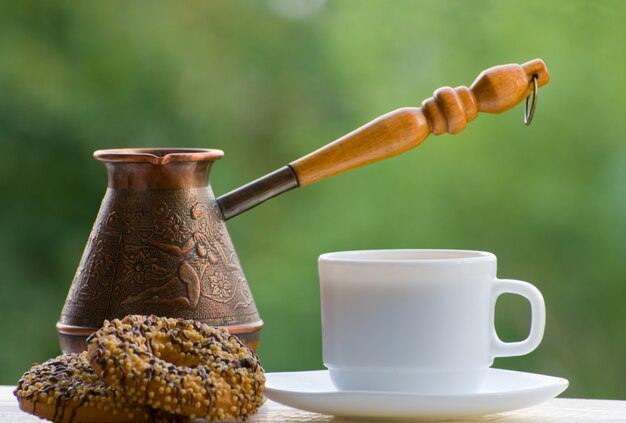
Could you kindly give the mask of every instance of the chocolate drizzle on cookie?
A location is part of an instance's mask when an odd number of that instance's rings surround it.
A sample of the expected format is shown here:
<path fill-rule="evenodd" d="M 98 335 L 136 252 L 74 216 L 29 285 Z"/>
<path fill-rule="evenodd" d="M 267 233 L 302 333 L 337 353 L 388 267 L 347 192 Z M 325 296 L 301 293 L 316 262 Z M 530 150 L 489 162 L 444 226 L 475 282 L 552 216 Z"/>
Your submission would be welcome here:
<path fill-rule="evenodd" d="M 104 384 L 92 370 L 87 360 L 86 351 L 85 353 L 60 356 L 38 365 L 34 365 L 20 379 L 14 392 L 23 410 L 55 422 L 74 423 L 79 410 L 88 410 L 86 414 L 95 413 L 102 415 L 109 415 L 112 421 L 149 421 L 152 416 L 149 408 L 129 401 L 126 397 L 120 395 L 112 388 Z"/>
<path fill-rule="evenodd" d="M 104 327 L 89 337 L 89 352 L 58 357 L 31 367 L 20 380 L 14 392 L 23 411 L 57 423 L 82 423 L 104 421 L 115 423 L 180 422 L 200 417 L 211 420 L 244 420 L 257 411 L 264 401 L 263 393 L 265 378 L 258 357 L 235 337 L 224 330 L 211 327 L 192 320 L 183 320 L 145 316 L 128 316 L 122 320 L 104 321 Z"/>
<path fill-rule="evenodd" d="M 201 417 L 212 420 L 221 419 L 243 420 L 257 411 L 264 401 L 262 394 L 265 378 L 257 356 L 236 338 L 225 330 L 214 328 L 196 321 L 164 318 L 153 316 L 128 316 L 121 320 L 105 321 L 104 326 L 89 339 L 89 360 L 93 368 L 106 384 L 124 393 L 132 402 L 190 418 Z"/>

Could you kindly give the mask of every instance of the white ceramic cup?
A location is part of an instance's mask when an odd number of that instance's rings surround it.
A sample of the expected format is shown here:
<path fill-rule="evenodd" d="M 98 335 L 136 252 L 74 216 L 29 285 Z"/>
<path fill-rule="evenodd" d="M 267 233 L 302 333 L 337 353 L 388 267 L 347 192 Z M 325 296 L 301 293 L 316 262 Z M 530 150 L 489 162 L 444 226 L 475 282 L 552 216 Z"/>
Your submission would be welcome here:
<path fill-rule="evenodd" d="M 319 261 L 324 362 L 336 387 L 343 390 L 389 391 L 443 394 L 460 394 L 478 391 L 495 357 L 524 355 L 534 350 L 541 343 L 545 322 L 545 307 L 541 293 L 528 282 L 496 278 L 496 257 L 488 252 L 456 250 L 374 250 L 330 253 L 321 255 Z M 495 301 L 503 293 L 519 294 L 529 300 L 531 307 L 531 323 L 528 338 L 518 342 L 504 342 L 499 339 L 494 326 Z"/>

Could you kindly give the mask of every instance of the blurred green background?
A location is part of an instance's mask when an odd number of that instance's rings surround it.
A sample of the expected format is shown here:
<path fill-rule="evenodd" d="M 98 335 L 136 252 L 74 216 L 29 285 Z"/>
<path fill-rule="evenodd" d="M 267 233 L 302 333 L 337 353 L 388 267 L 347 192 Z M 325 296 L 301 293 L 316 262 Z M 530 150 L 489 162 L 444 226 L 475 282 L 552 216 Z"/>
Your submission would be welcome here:
<path fill-rule="evenodd" d="M 3 329 L 0 352 L 0 384 L 13 384 L 32 362 L 40 362 L 59 353 L 54 327 L 106 187 L 105 170 L 90 154 L 97 148 L 156 146 L 214 147 L 227 152 L 212 170 L 214 192 L 223 193 L 279 167 L 397 107 L 418 105 L 441 85 L 469 85 L 480 71 L 493 65 L 544 58 L 553 80 L 540 92 L 535 120 L 529 128 L 522 124 L 523 104 L 503 115 L 481 115 L 459 135 L 431 136 L 422 146 L 405 154 L 287 194 L 228 222 L 265 326 L 259 353 L 268 372 L 322 368 L 316 258 L 323 252 L 351 249 L 394 248 L 459 248 L 489 250 L 499 257 L 499 276 L 530 280 L 544 293 L 549 318 L 543 344 L 529 356 L 497 360 L 495 366 L 562 376 L 572 382 L 565 396 L 626 399 L 626 143 L 622 126 L 626 110 L 626 2 L 620 1 L 330 1 L 314 0 L 145 2 L 4 1 L 0 2 L 0 315 Z M 498 303 L 498 329 L 503 339 L 521 339 L 528 329 L 528 307 L 522 299 L 504 297 Z"/>

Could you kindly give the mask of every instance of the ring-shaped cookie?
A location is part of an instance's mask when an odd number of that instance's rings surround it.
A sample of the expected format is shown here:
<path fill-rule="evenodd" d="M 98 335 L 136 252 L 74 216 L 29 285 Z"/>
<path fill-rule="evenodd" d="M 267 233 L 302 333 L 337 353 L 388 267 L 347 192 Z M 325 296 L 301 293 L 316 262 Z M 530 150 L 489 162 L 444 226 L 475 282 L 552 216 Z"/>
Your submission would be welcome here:
<path fill-rule="evenodd" d="M 93 372 L 87 360 L 86 352 L 56 357 L 38 365 L 34 365 L 20 379 L 14 393 L 18 400 L 20 409 L 36 416 L 59 423 L 133 423 L 159 421 L 175 421 L 175 417 L 132 402 L 111 387 L 104 384 Z"/>
<path fill-rule="evenodd" d="M 218 329 L 196 321 L 150 316 L 131 315 L 119 320 L 105 321 L 103 327 L 90 337 L 88 350 L 90 363 L 95 372 L 102 377 L 106 384 L 120 390 L 134 402 L 190 418 L 200 417 L 210 420 L 244 420 L 256 411 L 264 402 L 263 392 L 265 377 L 257 356 L 235 337 L 223 329 Z"/>

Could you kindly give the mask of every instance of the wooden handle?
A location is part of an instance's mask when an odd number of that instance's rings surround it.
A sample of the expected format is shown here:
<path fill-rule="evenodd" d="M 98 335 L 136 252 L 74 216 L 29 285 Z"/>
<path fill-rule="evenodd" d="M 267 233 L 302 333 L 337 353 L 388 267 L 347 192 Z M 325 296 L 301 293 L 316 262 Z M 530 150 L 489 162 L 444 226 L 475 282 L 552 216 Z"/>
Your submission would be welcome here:
<path fill-rule="evenodd" d="M 468 122 L 474 119 L 479 112 L 500 113 L 510 109 L 529 96 L 532 86 L 532 77 L 536 75 L 539 88 L 549 82 L 550 77 L 543 60 L 537 59 L 521 65 L 511 64 L 493 67 L 482 72 L 469 88 L 462 86 L 456 88 L 444 87 L 439 89 L 418 108 L 411 107 L 398 109 L 380 117 L 327 145 L 291 163 L 290 166 L 296 175 L 299 186 L 304 186 L 328 177 L 371 163 L 400 154 L 421 144 L 430 133 L 438 135 L 448 132 L 454 134 L 463 130 Z"/>

